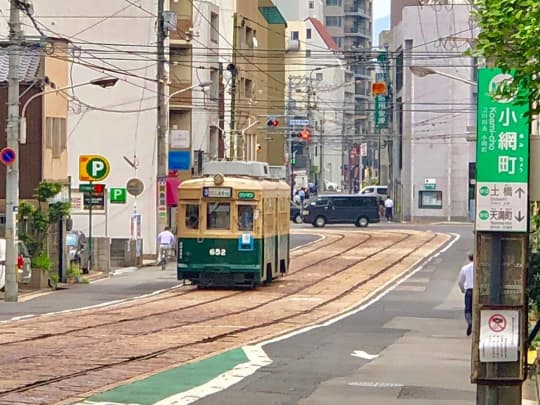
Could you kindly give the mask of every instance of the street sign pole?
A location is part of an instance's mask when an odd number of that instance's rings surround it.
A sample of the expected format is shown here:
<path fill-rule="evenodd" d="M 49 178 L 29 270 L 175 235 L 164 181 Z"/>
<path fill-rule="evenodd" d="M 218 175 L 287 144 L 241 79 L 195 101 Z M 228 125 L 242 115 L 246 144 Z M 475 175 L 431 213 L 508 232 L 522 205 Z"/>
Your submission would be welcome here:
<path fill-rule="evenodd" d="M 529 105 L 518 105 L 515 99 L 516 95 L 505 98 L 496 94 L 497 87 L 513 77 L 509 74 L 505 74 L 499 69 L 479 69 L 478 92 L 478 125 L 477 130 L 476 229 L 474 300 L 473 312 L 472 381 L 477 384 L 477 404 L 486 405 L 521 404 L 521 386 L 526 376 L 525 362 L 527 347 L 527 308 L 526 277 L 528 242 L 529 121 L 526 115 Z M 495 328 L 490 320 L 495 317 L 500 321 Z"/>
<path fill-rule="evenodd" d="M 90 184 L 91 192 L 90 190 L 89 219 L 89 229 L 88 248 L 89 252 L 88 263 L 88 272 L 90 272 L 93 263 L 92 252 L 93 245 L 92 238 L 92 217 L 93 199 L 94 195 L 93 188 L 93 183 L 91 180 L 89 184 Z M 83 204 L 84 206 L 84 202 L 83 200 Z"/>

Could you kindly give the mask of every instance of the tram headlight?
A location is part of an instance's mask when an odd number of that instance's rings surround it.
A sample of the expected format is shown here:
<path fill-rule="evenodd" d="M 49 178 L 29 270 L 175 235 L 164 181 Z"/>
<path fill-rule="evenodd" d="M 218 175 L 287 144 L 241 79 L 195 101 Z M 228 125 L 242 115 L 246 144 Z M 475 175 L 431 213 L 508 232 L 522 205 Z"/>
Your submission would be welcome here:
<path fill-rule="evenodd" d="M 309 210 L 303 210 L 302 213 L 303 216 L 305 216 L 309 215 Z"/>

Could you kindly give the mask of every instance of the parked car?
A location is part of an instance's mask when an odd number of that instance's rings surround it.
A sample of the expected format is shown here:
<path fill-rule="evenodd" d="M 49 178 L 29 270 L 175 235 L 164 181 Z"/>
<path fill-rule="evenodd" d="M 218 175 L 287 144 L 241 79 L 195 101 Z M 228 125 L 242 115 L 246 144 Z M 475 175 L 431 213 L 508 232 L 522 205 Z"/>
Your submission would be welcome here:
<path fill-rule="evenodd" d="M 322 227 L 329 223 L 353 223 L 359 227 L 367 227 L 369 223 L 376 223 L 380 221 L 378 205 L 378 198 L 374 196 L 353 195 L 343 194 L 331 194 L 327 195 L 322 195 L 309 203 L 303 211 L 303 223 L 310 223 L 316 227 Z"/>
<path fill-rule="evenodd" d="M 388 195 L 388 186 L 384 185 L 375 185 L 371 186 L 368 186 L 363 188 L 359 193 L 360 195 L 367 196 L 374 196 L 378 198 L 386 199 Z"/>
<path fill-rule="evenodd" d="M 302 214 L 302 210 L 300 206 L 295 204 L 296 203 L 291 202 L 290 213 L 290 220 L 298 224 L 303 222 Z"/>
<path fill-rule="evenodd" d="M 18 256 L 17 259 L 17 278 L 18 282 L 25 283 L 29 283 L 31 278 L 32 271 L 31 266 L 31 259 L 28 250 L 23 242 L 19 240 L 17 243 Z M 5 285 L 5 271 L 6 249 L 6 239 L 0 237 L 0 291 L 4 289 Z"/>
<path fill-rule="evenodd" d="M 81 268 L 83 273 L 86 274 L 88 273 L 88 268 L 89 254 L 88 249 L 87 238 L 85 234 L 81 231 L 75 230 L 71 230 L 66 235 L 66 245 L 68 249 L 68 253 L 69 263 L 77 265 Z"/>

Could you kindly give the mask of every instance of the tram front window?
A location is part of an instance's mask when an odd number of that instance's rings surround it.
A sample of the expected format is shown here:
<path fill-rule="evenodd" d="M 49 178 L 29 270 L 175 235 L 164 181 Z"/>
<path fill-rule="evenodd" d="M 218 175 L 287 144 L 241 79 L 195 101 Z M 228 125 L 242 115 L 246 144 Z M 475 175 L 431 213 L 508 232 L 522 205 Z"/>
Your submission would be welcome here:
<path fill-rule="evenodd" d="M 185 224 L 186 228 L 191 229 L 198 229 L 199 225 L 199 205 L 189 204 L 185 206 Z"/>
<path fill-rule="evenodd" d="M 253 231 L 253 210 L 254 212 L 253 206 L 247 205 L 238 205 L 238 229 L 242 231 Z"/>
<path fill-rule="evenodd" d="M 230 203 L 222 203 L 218 202 L 214 203 L 209 202 L 207 205 L 207 229 L 230 229 Z"/>

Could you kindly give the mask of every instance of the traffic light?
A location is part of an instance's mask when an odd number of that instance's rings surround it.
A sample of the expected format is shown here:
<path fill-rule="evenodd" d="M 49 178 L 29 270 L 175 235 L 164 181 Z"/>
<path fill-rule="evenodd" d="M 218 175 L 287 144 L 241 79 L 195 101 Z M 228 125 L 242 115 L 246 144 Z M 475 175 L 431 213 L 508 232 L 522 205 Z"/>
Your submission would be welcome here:
<path fill-rule="evenodd" d="M 270 127 L 277 127 L 279 125 L 279 121 L 274 118 L 270 118 L 267 122 L 267 126 Z"/>
<path fill-rule="evenodd" d="M 303 129 L 305 130 L 300 131 L 299 136 L 302 140 L 307 141 L 309 141 L 311 138 L 311 132 L 307 129 Z"/>

